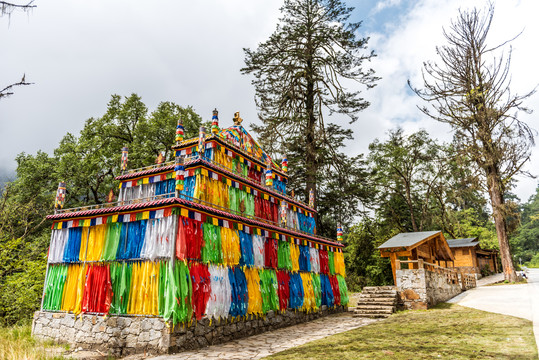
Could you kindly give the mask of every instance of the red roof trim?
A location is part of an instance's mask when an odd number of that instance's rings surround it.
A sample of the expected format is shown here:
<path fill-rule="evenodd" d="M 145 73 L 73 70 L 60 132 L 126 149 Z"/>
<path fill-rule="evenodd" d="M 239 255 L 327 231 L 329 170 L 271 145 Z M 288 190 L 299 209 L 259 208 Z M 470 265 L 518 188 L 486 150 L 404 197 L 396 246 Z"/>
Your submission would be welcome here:
<path fill-rule="evenodd" d="M 146 175 L 154 174 L 162 172 L 165 172 L 169 170 L 173 170 L 175 166 L 173 165 L 167 165 L 169 166 L 165 166 L 146 170 L 134 173 L 129 173 L 125 174 L 115 177 L 115 180 L 124 180 L 131 179 L 139 177 Z"/>
<path fill-rule="evenodd" d="M 277 192 L 265 188 L 261 185 L 254 181 L 239 176 L 229 171 L 217 166 L 212 163 L 202 159 L 198 158 L 186 162 L 184 165 L 185 168 L 196 166 L 199 163 L 203 164 L 216 171 L 225 174 L 230 177 L 234 178 L 234 180 L 248 184 L 255 188 L 259 191 L 268 193 L 277 198 L 283 199 L 283 195 L 282 195 Z M 159 171 L 155 171 L 152 173 L 166 171 L 175 169 L 173 165 L 164 167 L 153 169 L 136 173 L 129 174 L 125 174 L 115 178 L 117 180 L 125 180 L 139 177 L 145 175 L 151 174 L 151 171 L 159 169 Z M 285 198 L 284 200 L 297 206 L 307 210 L 316 214 L 316 210 L 306 205 L 299 202 L 290 200 L 289 198 Z"/>
<path fill-rule="evenodd" d="M 121 212 L 131 210 L 143 210 L 163 205 L 179 204 L 196 210 L 200 210 L 233 220 L 239 221 L 246 224 L 288 234 L 300 238 L 304 238 L 319 242 L 331 246 L 344 247 L 344 245 L 314 236 L 296 232 L 288 229 L 284 229 L 274 225 L 232 214 L 184 199 L 176 198 L 167 198 L 143 203 L 126 205 L 107 208 L 95 209 L 79 212 L 64 213 L 48 215 L 46 218 L 50 220 L 60 220 L 73 218 L 77 218 L 102 214 Z"/>

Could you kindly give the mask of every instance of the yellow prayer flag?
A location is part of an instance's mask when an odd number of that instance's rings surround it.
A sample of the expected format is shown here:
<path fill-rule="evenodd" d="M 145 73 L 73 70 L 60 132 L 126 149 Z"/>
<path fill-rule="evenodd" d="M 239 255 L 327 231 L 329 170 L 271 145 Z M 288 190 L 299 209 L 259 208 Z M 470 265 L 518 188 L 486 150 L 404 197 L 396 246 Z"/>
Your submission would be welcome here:
<path fill-rule="evenodd" d="M 144 211 L 142 215 L 142 220 L 146 220 L 149 219 L 149 211 Z"/>
<path fill-rule="evenodd" d="M 188 209 L 184 208 L 181 208 L 181 216 L 186 217 L 188 217 Z"/>

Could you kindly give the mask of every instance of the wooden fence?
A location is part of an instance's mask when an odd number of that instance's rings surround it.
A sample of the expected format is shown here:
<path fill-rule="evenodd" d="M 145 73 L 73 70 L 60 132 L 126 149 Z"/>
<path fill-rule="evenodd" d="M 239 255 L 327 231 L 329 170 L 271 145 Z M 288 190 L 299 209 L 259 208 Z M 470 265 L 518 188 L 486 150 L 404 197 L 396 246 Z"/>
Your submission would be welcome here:
<path fill-rule="evenodd" d="M 467 290 L 471 288 L 476 287 L 476 278 L 475 273 L 469 273 L 465 272 L 461 269 L 457 268 L 447 268 L 431 263 L 426 262 L 422 259 L 414 260 L 409 260 L 403 261 L 397 259 L 395 265 L 397 270 L 401 270 L 402 264 L 406 264 L 409 269 L 423 269 L 444 275 L 448 284 L 457 284 L 460 282 L 462 290 Z"/>

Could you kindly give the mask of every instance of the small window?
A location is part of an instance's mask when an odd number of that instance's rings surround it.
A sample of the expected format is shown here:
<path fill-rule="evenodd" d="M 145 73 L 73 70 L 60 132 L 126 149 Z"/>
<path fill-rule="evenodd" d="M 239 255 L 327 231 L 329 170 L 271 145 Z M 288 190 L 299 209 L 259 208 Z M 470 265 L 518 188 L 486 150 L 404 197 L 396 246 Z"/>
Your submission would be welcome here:
<path fill-rule="evenodd" d="M 465 255 L 469 255 L 469 249 L 462 249 L 462 254 Z"/>

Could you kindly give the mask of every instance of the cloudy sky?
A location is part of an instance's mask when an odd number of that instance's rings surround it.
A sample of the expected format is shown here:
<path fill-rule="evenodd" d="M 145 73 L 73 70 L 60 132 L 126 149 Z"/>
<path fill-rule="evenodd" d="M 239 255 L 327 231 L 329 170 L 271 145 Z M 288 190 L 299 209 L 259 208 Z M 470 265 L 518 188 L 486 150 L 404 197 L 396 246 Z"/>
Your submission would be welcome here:
<path fill-rule="evenodd" d="M 13 174 L 15 167 L 14 157 L 21 152 L 34 153 L 38 150 L 51 152 L 66 132 L 78 133 L 88 118 L 102 116 L 112 93 L 126 96 L 137 92 L 151 111 L 162 101 L 172 101 L 184 106 L 190 105 L 207 120 L 211 118 L 211 109 L 219 108 L 221 126 L 230 125 L 233 112 L 240 110 L 246 124 L 258 121 L 250 77 L 239 74 L 244 60 L 242 48 L 254 48 L 274 31 L 282 0 L 220 0 L 178 1 L 36 0 L 37 8 L 28 14 L 18 13 L 0 18 L 0 86 L 19 81 L 23 73 L 34 85 L 16 89 L 15 95 L 0 102 L 0 174 Z M 453 136 L 448 128 L 425 117 L 415 108 L 421 101 L 407 89 L 407 78 L 419 86 L 422 61 L 435 59 L 435 45 L 443 43 L 442 30 L 456 16 L 458 9 L 473 6 L 485 7 L 485 1 L 467 0 L 348 0 L 347 4 L 355 7 L 352 21 L 364 21 L 357 36 L 370 37 L 369 46 L 378 55 L 371 65 L 382 79 L 375 88 L 364 93 L 371 105 L 354 125 L 355 139 L 346 149 L 352 154 L 365 153 L 370 142 L 377 138 L 384 138 L 388 130 L 399 126 L 409 133 L 424 128 L 435 138 L 448 142 Z M 523 34 L 513 42 L 512 92 L 525 93 L 539 84 L 538 50 L 539 30 L 539 0 L 498 0 L 489 43 L 496 44 L 507 40 L 523 30 Z M 537 179 L 520 179 L 516 194 L 524 201 L 535 192 Z M 537 112 L 531 115 L 520 115 L 535 129 L 539 129 L 539 93 L 526 103 Z M 539 175 L 539 151 L 535 148 L 527 170 Z"/>

